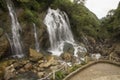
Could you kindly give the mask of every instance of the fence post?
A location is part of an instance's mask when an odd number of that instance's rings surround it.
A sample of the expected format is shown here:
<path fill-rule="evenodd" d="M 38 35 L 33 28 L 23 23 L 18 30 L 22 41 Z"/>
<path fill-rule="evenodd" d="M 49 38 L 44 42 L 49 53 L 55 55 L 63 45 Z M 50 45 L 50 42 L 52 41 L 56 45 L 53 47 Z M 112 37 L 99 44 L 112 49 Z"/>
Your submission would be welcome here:
<path fill-rule="evenodd" d="M 112 61 L 112 52 L 109 56 L 109 60 Z"/>
<path fill-rule="evenodd" d="M 87 64 L 88 60 L 88 56 L 85 56 L 85 61 Z"/>
<path fill-rule="evenodd" d="M 53 80 L 55 80 L 55 70 L 53 70 Z"/>

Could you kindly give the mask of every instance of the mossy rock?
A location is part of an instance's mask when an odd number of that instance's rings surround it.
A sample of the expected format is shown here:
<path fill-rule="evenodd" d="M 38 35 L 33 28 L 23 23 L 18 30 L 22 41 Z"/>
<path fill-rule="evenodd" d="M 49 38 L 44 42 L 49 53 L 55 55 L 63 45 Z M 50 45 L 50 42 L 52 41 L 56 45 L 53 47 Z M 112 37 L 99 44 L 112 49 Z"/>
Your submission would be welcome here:
<path fill-rule="evenodd" d="M 72 54 L 74 53 L 74 48 L 72 44 L 65 42 L 64 45 L 63 51 L 66 52 L 68 52 Z"/>
<path fill-rule="evenodd" d="M 9 59 L 11 60 L 4 60 L 0 61 L 0 80 L 3 80 L 5 71 L 5 68 L 11 64 L 16 60 L 13 59 Z"/>
<path fill-rule="evenodd" d="M 43 54 L 36 51 L 37 50 L 31 49 L 30 50 L 30 55 L 29 55 L 31 59 L 31 60 L 36 61 L 42 58 L 43 58 Z"/>
<path fill-rule="evenodd" d="M 66 52 L 62 54 L 61 53 L 61 57 L 64 61 L 68 62 L 72 62 L 73 58 L 73 55 L 67 52 Z"/>

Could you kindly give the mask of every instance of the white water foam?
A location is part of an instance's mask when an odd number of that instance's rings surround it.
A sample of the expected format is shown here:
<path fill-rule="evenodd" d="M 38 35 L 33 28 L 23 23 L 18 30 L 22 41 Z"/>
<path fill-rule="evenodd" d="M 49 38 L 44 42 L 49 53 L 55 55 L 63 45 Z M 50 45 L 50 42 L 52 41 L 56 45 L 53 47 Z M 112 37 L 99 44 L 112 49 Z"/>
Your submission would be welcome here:
<path fill-rule="evenodd" d="M 49 51 L 50 52 L 52 52 L 54 56 L 55 55 L 59 55 L 57 56 L 61 55 L 62 52 L 63 54 L 63 48 L 65 44 L 65 42 L 72 44 L 74 48 L 74 56 L 78 57 L 76 56 L 78 56 L 77 54 L 78 50 L 80 52 L 85 52 L 87 51 L 85 47 L 80 46 L 76 44 L 74 39 L 73 36 L 73 35 L 70 28 L 71 27 L 70 24 L 67 14 L 65 12 L 58 10 L 60 9 L 55 10 L 50 8 L 49 7 L 48 12 L 44 20 L 44 24 L 47 26 L 47 30 L 49 35 L 50 45 L 51 45 Z"/>

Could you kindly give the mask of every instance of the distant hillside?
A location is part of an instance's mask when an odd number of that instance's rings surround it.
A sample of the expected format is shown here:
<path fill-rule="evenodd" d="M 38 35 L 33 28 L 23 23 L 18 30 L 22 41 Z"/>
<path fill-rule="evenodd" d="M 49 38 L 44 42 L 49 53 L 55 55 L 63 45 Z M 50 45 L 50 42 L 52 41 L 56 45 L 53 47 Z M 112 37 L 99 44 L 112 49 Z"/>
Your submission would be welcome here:
<path fill-rule="evenodd" d="M 101 31 L 101 32 L 106 33 L 105 35 L 106 37 L 118 40 L 120 39 L 120 2 L 116 10 L 111 10 L 106 17 L 101 20 L 102 21 L 101 26 L 102 24 Z"/>

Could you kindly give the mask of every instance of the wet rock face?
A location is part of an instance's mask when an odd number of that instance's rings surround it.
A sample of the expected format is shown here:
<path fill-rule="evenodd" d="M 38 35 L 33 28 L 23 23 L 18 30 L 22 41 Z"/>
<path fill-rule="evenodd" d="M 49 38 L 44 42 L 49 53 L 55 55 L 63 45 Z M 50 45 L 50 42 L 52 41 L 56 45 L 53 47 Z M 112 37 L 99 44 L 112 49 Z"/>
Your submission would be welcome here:
<path fill-rule="evenodd" d="M 0 57 L 4 55 L 6 55 L 6 53 L 8 49 L 9 47 L 10 49 L 9 43 L 5 35 L 1 35 L 2 34 L 4 34 L 0 32 L 0 53 Z"/>
<path fill-rule="evenodd" d="M 23 45 L 25 48 L 24 49 L 25 53 L 29 54 L 29 48 L 31 48 L 35 49 L 35 39 L 34 35 L 33 24 L 31 23 L 23 23 L 21 24 L 23 32 L 21 34 L 22 39 L 21 39 L 23 43 Z M 40 26 L 41 25 L 36 25 L 37 31 L 38 41 L 40 45 L 40 50 L 45 50 L 50 46 L 49 41 L 49 37 L 46 30 L 44 25 Z M 42 24 L 41 22 L 40 24 Z"/>
<path fill-rule="evenodd" d="M 27 23 L 24 23 L 20 26 L 22 26 L 22 30 L 23 30 L 21 35 L 22 39 L 21 39 L 23 43 L 24 48 L 23 48 L 25 53 L 28 54 L 29 54 L 29 50 L 30 46 L 32 48 L 34 48 L 34 34 L 32 30 L 32 25 L 31 25 Z"/>
<path fill-rule="evenodd" d="M 67 62 L 71 62 L 73 58 L 74 50 L 74 48 L 72 44 L 65 42 L 64 45 L 63 50 L 64 54 L 63 52 L 60 57 L 63 58 L 61 59 Z"/>
<path fill-rule="evenodd" d="M 1 37 L 3 33 L 3 29 L 1 28 L 0 28 L 0 35 Z"/>
<path fill-rule="evenodd" d="M 24 51 L 23 49 L 24 54 L 28 56 L 29 52 L 29 48 L 33 48 L 34 50 L 35 46 L 35 41 L 33 27 L 33 23 L 29 22 L 28 23 L 26 17 L 24 20 L 25 14 L 25 13 L 23 9 L 21 8 L 17 8 L 16 14 L 21 26 L 22 30 L 20 33 L 21 39 L 20 39 L 23 44 L 23 46 L 22 44 Z M 10 51 L 9 41 L 8 43 L 6 36 L 4 34 L 4 30 L 8 35 L 12 35 L 11 32 L 11 24 L 10 15 L 9 17 L 8 12 L 1 12 L 0 10 L 0 18 L 1 16 L 0 23 L 0 56 L 5 53 L 3 52 L 8 50 L 8 47 Z M 49 36 L 48 36 L 46 28 L 42 21 L 44 16 L 43 15 L 41 16 L 40 17 L 41 13 L 39 16 L 39 20 L 40 18 L 41 20 L 38 25 L 36 22 L 37 31 L 38 35 L 38 40 L 40 45 L 41 51 L 42 49 L 47 50 L 48 47 L 50 46 L 49 41 Z M 42 14 L 46 15 L 45 13 Z M 11 55 L 11 54 L 12 53 L 8 54 Z M 6 54 L 5 57 L 7 57 Z"/>
<path fill-rule="evenodd" d="M 40 44 L 40 48 L 44 50 L 46 50 L 50 47 L 49 36 L 47 32 L 47 28 L 46 30 L 44 24 L 43 27 L 42 26 L 40 30 L 39 28 L 38 36 Z"/>
<path fill-rule="evenodd" d="M 72 44 L 66 42 L 64 46 L 63 51 L 66 52 L 73 54 L 74 53 L 74 49 Z"/>

